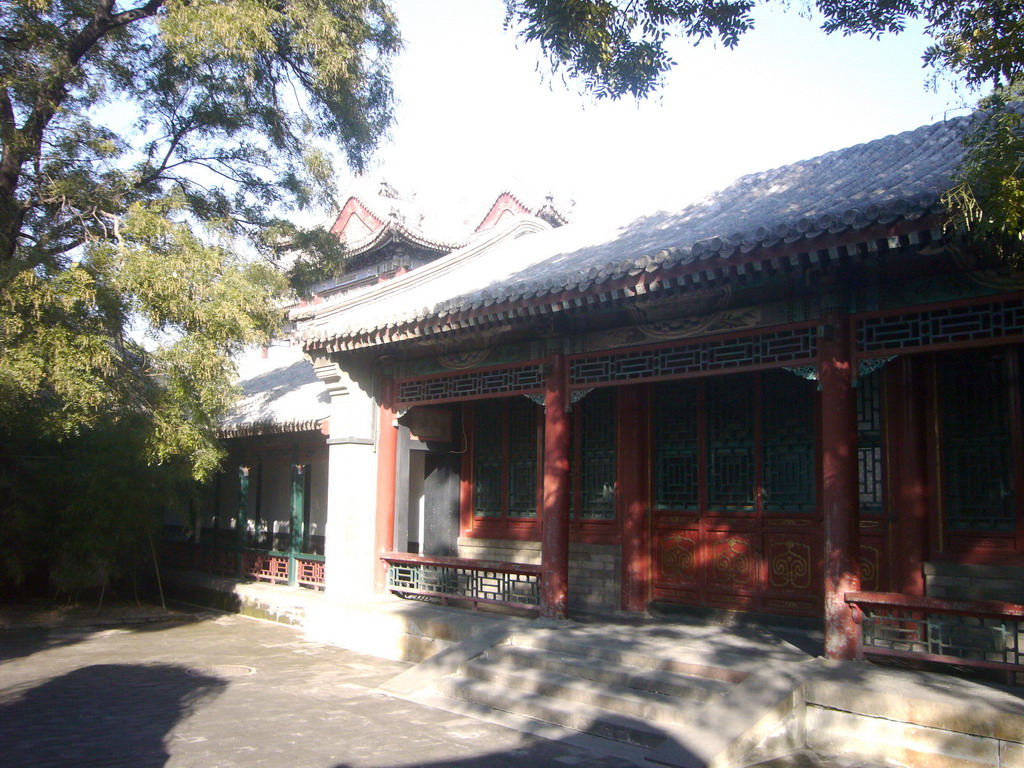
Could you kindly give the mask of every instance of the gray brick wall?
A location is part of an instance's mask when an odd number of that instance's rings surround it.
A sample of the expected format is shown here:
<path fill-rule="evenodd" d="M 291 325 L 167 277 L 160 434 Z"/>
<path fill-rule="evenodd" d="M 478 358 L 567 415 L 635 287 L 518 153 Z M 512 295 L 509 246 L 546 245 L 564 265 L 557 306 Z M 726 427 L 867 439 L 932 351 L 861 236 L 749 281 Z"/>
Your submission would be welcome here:
<path fill-rule="evenodd" d="M 995 600 L 1016 603 L 1024 603 L 1024 568 L 1015 567 L 971 565 L 944 563 L 925 563 L 926 594 L 932 597 L 948 599 Z"/>
<path fill-rule="evenodd" d="M 569 609 L 595 611 L 619 610 L 621 601 L 621 548 L 616 545 L 570 544 L 569 583 Z M 540 542 L 528 542 L 486 539 L 463 538 L 458 541 L 459 556 L 468 558 L 539 564 L 541 553 Z"/>

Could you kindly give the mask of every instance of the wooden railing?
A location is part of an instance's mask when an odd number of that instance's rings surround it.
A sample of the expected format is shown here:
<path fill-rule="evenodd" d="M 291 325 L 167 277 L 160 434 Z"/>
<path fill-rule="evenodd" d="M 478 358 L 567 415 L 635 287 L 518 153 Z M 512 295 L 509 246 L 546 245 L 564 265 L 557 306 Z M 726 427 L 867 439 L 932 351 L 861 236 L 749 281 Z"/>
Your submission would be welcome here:
<path fill-rule="evenodd" d="M 883 592 L 857 592 L 845 594 L 845 600 L 852 606 L 855 621 L 861 625 L 863 654 L 867 655 L 903 658 L 961 666 L 1005 671 L 1011 677 L 1024 671 L 1024 605 L 994 601 L 951 600 Z"/>
<path fill-rule="evenodd" d="M 534 611 L 539 610 L 541 571 L 540 565 L 389 552 L 380 557 L 388 566 L 388 589 L 401 597 L 418 596 L 437 598 L 445 605 L 451 600 L 470 602 L 474 608 L 481 604 L 509 606 Z"/>
<path fill-rule="evenodd" d="M 187 541 L 164 541 L 161 546 L 162 564 L 172 569 L 193 570 L 214 575 L 262 581 L 279 584 L 292 584 L 320 590 L 324 589 L 325 558 L 319 555 L 304 553 L 293 554 L 279 551 L 255 549 L 240 549 L 221 545 L 197 544 Z"/>

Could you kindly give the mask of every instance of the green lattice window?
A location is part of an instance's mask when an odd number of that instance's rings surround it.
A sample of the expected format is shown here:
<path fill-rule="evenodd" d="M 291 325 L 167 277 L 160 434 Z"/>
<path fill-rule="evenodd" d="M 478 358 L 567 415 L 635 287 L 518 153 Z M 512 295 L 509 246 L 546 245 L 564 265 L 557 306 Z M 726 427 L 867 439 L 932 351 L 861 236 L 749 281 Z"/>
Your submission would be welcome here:
<path fill-rule="evenodd" d="M 708 504 L 710 508 L 728 511 L 753 511 L 755 502 L 755 400 L 752 396 L 752 377 L 744 375 L 733 375 L 706 380 L 707 425 Z"/>
<path fill-rule="evenodd" d="M 697 381 L 684 381 L 676 383 L 659 385 L 654 390 L 653 405 L 655 417 L 655 506 L 660 509 L 697 510 L 699 504 L 698 469 L 698 405 L 700 392 Z"/>
<path fill-rule="evenodd" d="M 580 468 L 579 501 L 580 517 L 584 520 L 606 520 L 615 518 L 616 451 L 615 392 L 610 389 L 600 389 L 589 394 L 575 406 L 580 410 L 578 434 L 579 442 L 577 454 Z"/>
<path fill-rule="evenodd" d="M 813 514 L 816 508 L 815 477 L 815 430 L 813 384 L 784 371 L 770 371 L 761 375 L 762 431 L 762 498 L 763 510 L 768 513 L 797 514 Z"/>
<path fill-rule="evenodd" d="M 856 391 L 858 445 L 858 479 L 859 507 L 861 514 L 872 515 L 880 515 L 884 513 L 884 497 L 882 443 L 882 410 L 880 372 L 876 371 L 859 379 Z"/>
<path fill-rule="evenodd" d="M 787 372 L 772 371 L 761 374 L 744 374 L 662 384 L 653 389 L 654 503 L 657 508 L 698 512 L 704 505 L 710 512 L 749 513 L 756 509 L 758 482 L 762 487 L 761 504 L 765 513 L 812 514 L 816 511 L 814 385 Z"/>
<path fill-rule="evenodd" d="M 949 530 L 972 531 L 1012 531 L 1015 527 L 1015 511 L 1012 457 L 1013 434 L 1011 422 L 1014 378 L 1011 351 L 1003 349 L 958 352 L 942 355 L 938 361 L 943 437 L 943 472 L 946 520 Z"/>
<path fill-rule="evenodd" d="M 525 397 L 511 399 L 481 401 L 475 405 L 474 418 L 475 423 L 473 459 L 474 497 L 474 515 L 478 517 L 497 518 L 533 518 L 537 517 L 538 407 Z"/>
<path fill-rule="evenodd" d="M 509 403 L 507 410 L 508 462 L 509 466 L 507 511 L 509 517 L 524 518 L 534 518 L 537 514 L 537 449 L 538 431 L 537 416 L 538 408 L 527 398 L 517 398 Z"/>
<path fill-rule="evenodd" d="M 504 448 L 502 430 L 493 426 L 500 425 L 503 419 L 504 407 L 503 401 L 494 401 L 478 402 L 475 407 L 474 468 L 474 515 L 484 517 L 497 517 L 502 515 L 502 479 L 504 459 Z"/>

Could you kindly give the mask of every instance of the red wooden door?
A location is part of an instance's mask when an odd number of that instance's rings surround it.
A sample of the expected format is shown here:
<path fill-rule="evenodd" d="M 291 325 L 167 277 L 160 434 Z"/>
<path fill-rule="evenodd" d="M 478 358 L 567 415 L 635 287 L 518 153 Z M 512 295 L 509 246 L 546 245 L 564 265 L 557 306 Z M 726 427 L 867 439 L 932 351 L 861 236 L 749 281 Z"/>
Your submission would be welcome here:
<path fill-rule="evenodd" d="M 652 414 L 652 595 L 654 599 L 738 610 L 817 616 L 821 610 L 821 524 L 816 502 L 815 384 L 783 370 L 662 384 L 654 388 Z"/>

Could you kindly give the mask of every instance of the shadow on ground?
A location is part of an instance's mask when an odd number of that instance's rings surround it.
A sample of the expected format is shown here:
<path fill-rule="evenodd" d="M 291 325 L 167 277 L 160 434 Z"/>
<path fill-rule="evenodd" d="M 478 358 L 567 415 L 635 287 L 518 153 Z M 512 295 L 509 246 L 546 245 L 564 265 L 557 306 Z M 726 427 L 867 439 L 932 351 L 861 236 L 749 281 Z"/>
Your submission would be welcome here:
<path fill-rule="evenodd" d="M 6 765 L 131 766 L 164 766 L 169 756 L 164 743 L 166 736 L 177 723 L 186 717 L 206 698 L 218 695 L 228 684 L 223 680 L 202 674 L 192 674 L 186 667 L 166 664 L 127 665 L 104 664 L 83 667 L 35 686 L 5 691 L 0 699 L 0 762 Z"/>
<path fill-rule="evenodd" d="M 132 602 L 106 605 L 102 607 L 86 604 L 79 604 L 68 606 L 37 603 L 9 604 L 0 609 L 0 664 L 44 651 L 82 643 L 99 632 L 116 628 L 133 632 L 148 632 L 161 631 L 214 616 L 210 613 L 184 610 L 170 610 L 152 604 Z"/>

